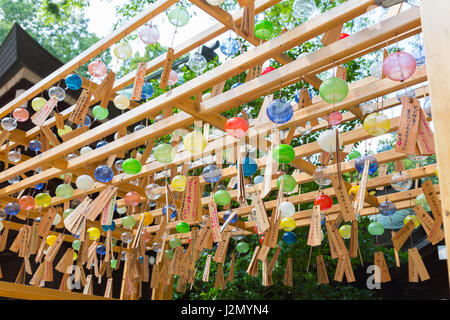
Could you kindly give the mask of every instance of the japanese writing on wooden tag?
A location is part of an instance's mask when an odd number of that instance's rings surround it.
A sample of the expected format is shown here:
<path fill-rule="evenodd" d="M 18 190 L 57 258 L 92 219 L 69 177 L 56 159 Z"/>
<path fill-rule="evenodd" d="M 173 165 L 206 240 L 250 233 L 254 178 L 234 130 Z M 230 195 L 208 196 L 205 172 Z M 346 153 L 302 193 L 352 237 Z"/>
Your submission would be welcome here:
<path fill-rule="evenodd" d="M 166 54 L 166 59 L 164 64 L 163 71 L 161 78 L 160 87 L 162 89 L 166 89 L 167 87 L 168 82 L 174 56 L 174 49 L 172 48 L 168 48 Z"/>
<path fill-rule="evenodd" d="M 225 284 L 223 268 L 223 264 L 219 264 L 221 263 L 217 264 L 217 269 L 216 274 L 215 283 L 214 287 L 219 289 L 224 290 L 225 288 Z"/>
<path fill-rule="evenodd" d="M 434 138 L 434 135 L 427 121 L 424 111 L 420 107 L 419 113 L 420 113 L 418 130 L 417 135 L 417 144 L 421 155 L 431 155 L 436 153 Z"/>
<path fill-rule="evenodd" d="M 210 221 L 209 219 L 199 233 L 198 239 L 197 240 L 195 249 L 199 251 L 203 250 L 206 247 L 210 237 L 211 237 L 211 230 Z"/>
<path fill-rule="evenodd" d="M 330 247 L 333 245 L 336 251 L 337 257 L 342 257 L 340 256 L 347 255 L 348 257 L 348 251 L 342 238 L 337 229 L 334 228 L 332 222 L 328 221 L 325 224 L 327 229 L 328 237 L 330 243 Z"/>
<path fill-rule="evenodd" d="M 253 193 L 252 198 L 252 203 L 255 207 L 256 215 L 256 221 L 258 228 L 259 233 L 263 233 L 270 228 L 270 225 L 265 207 L 263 202 L 259 196 L 255 193 Z"/>
<path fill-rule="evenodd" d="M 111 225 L 115 207 L 117 194 L 114 194 L 112 198 L 109 201 L 108 206 L 107 204 L 103 210 L 103 212 L 101 220 L 101 224 L 104 225 Z"/>
<path fill-rule="evenodd" d="M 379 273 L 379 278 L 377 274 L 375 274 L 375 282 L 379 282 L 383 283 L 391 281 L 391 276 L 390 278 L 389 270 L 386 263 L 383 252 L 379 251 L 380 252 L 375 252 L 374 257 L 374 265 L 378 267 L 378 268 L 379 269 L 374 272 Z"/>
<path fill-rule="evenodd" d="M 59 234 L 56 241 L 55 242 L 48 250 L 44 260 L 52 263 L 63 242 L 64 238 L 63 234 Z"/>
<path fill-rule="evenodd" d="M 321 206 L 317 205 L 313 207 L 313 211 L 311 215 L 310 226 L 308 236 L 307 245 L 312 246 L 319 246 L 321 243 L 321 224 L 320 207 Z"/>
<path fill-rule="evenodd" d="M 429 279 L 430 279 L 429 273 L 428 272 L 419 253 L 417 248 L 412 248 L 408 250 L 408 255 L 411 256 L 412 262 L 417 273 L 420 279 L 420 281 L 425 281 Z"/>
<path fill-rule="evenodd" d="M 131 99 L 137 101 L 141 100 L 142 91 L 146 73 L 147 66 L 147 62 L 142 62 L 138 64 L 138 65 L 134 82 L 133 91 Z"/>
<path fill-rule="evenodd" d="M 422 185 L 422 189 L 435 219 L 443 217 L 442 216 L 442 207 L 438 197 L 432 184 L 431 180 L 426 180 Z"/>
<path fill-rule="evenodd" d="M 344 67 L 340 65 L 338 66 L 337 67 L 336 74 L 336 78 L 339 78 L 345 80 L 343 81 L 347 81 L 347 69 Z"/>
<path fill-rule="evenodd" d="M 43 238 L 46 238 L 49 232 L 53 222 L 57 213 L 56 209 L 52 208 L 49 208 L 44 216 L 38 226 L 38 235 Z"/>
<path fill-rule="evenodd" d="M 254 66 L 248 70 L 248 72 L 246 77 L 245 82 L 248 82 L 260 76 L 261 72 L 261 64 Z"/>
<path fill-rule="evenodd" d="M 395 151 L 406 154 L 415 154 L 420 116 L 420 109 L 421 109 L 419 101 L 416 99 L 412 99 L 405 96 L 401 98 L 403 107 L 401 116 L 400 123 L 397 135 L 397 141 L 395 145 Z"/>
<path fill-rule="evenodd" d="M 185 190 L 183 196 L 181 211 L 181 220 L 182 220 L 188 223 L 194 223 L 197 219 L 197 215 L 199 214 L 199 210 L 201 205 L 200 200 L 200 182 L 198 176 L 189 176 L 185 186 Z"/>
<path fill-rule="evenodd" d="M 91 91 L 87 90 L 84 89 L 78 99 L 73 111 L 72 112 L 68 120 L 73 123 L 77 125 L 82 125 L 84 122 L 89 108 L 93 93 Z"/>
<path fill-rule="evenodd" d="M 220 227 L 218 219 L 217 210 L 216 206 L 214 202 L 209 202 L 211 203 L 208 203 L 210 218 L 210 223 L 213 240 L 213 242 L 218 242 L 221 240 L 221 236 Z"/>
<path fill-rule="evenodd" d="M 214 257 L 214 261 L 218 263 L 222 263 L 223 264 L 225 262 L 226 254 L 228 247 L 229 242 L 231 234 L 231 232 L 225 232 L 221 240 L 220 241 L 215 254 Z"/>
<path fill-rule="evenodd" d="M 339 257 L 336 269 L 334 280 L 340 282 L 342 282 L 344 273 L 346 276 L 347 282 L 354 282 L 355 280 L 354 274 L 351 265 L 350 260 L 348 255 L 344 255 Z"/>
<path fill-rule="evenodd" d="M 260 249 L 258 253 L 257 259 L 261 261 L 265 261 L 267 258 L 269 252 L 271 248 L 263 244 Z"/>
<path fill-rule="evenodd" d="M 46 120 L 55 107 L 58 101 L 58 99 L 56 96 L 52 96 L 47 102 L 45 106 L 43 107 L 31 117 L 33 124 L 34 124 L 39 127 L 43 125 Z"/>
<path fill-rule="evenodd" d="M 340 208 L 341 212 L 345 222 L 351 221 L 356 219 L 355 212 L 350 199 L 346 188 L 344 183 L 340 183 L 341 177 L 337 175 L 332 175 L 330 176 L 332 183 Z"/>
<path fill-rule="evenodd" d="M 408 252 L 408 274 L 409 282 L 419 282 L 418 274 L 413 261 L 412 254 L 412 249 L 409 249 Z"/>
<path fill-rule="evenodd" d="M 271 226 L 266 233 L 263 243 L 264 245 L 269 247 L 271 248 L 275 248 L 278 240 L 278 237 L 280 225 L 281 216 L 277 218 L 276 211 L 274 210 L 272 211 L 271 220 Z"/>

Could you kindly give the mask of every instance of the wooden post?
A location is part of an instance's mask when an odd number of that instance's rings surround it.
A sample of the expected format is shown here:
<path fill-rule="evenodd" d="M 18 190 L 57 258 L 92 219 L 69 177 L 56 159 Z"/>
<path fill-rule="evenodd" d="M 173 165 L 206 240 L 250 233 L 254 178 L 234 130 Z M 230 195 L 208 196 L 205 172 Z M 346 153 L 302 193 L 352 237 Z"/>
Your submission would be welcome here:
<path fill-rule="evenodd" d="M 450 168 L 448 164 L 450 160 L 450 140 L 447 138 L 450 131 L 448 127 L 448 122 L 450 118 L 448 111 L 448 104 L 450 100 L 449 83 L 448 75 L 450 71 L 450 65 L 448 62 L 448 53 L 450 49 L 450 39 L 449 34 L 450 26 L 450 22 L 447 14 L 450 10 L 450 2 L 445 0 L 421 0 L 421 16 L 426 54 L 426 61 L 432 107 L 433 121 L 435 132 L 435 138 L 437 162 L 439 170 L 439 178 L 444 227 L 445 239 L 447 250 L 447 254 L 450 256 Z M 450 259 L 447 259 L 448 270 L 450 279 Z"/>

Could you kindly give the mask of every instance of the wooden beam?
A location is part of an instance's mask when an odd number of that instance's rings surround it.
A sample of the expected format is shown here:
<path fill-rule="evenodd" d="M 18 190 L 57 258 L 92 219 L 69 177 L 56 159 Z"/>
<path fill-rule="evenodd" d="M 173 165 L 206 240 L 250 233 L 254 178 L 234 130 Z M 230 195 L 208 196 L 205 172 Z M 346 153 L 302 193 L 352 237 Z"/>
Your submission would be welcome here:
<path fill-rule="evenodd" d="M 439 177 L 444 230 L 446 247 L 448 256 L 450 257 L 450 168 L 448 164 L 450 160 L 450 139 L 448 139 L 450 131 L 448 124 L 450 119 L 450 115 L 448 111 L 448 104 L 450 100 L 450 93 L 448 89 L 450 85 L 448 77 L 450 70 L 450 65 L 448 62 L 448 52 L 450 52 L 450 40 L 449 36 L 450 28 L 450 21 L 448 18 L 448 12 L 450 12 L 450 2 L 443 0 L 427 1 L 421 0 L 421 7 L 420 7 L 426 55 L 426 62 L 429 79 L 430 94 L 435 134 L 436 153 L 439 170 Z M 447 259 L 448 271 L 450 280 L 450 259 Z"/>
<path fill-rule="evenodd" d="M 87 295 L 79 293 L 59 290 L 28 285 L 19 284 L 2 281 L 0 281 L 0 296 L 10 298 L 26 300 L 115 300 L 110 298 L 105 298 L 102 296 Z"/>

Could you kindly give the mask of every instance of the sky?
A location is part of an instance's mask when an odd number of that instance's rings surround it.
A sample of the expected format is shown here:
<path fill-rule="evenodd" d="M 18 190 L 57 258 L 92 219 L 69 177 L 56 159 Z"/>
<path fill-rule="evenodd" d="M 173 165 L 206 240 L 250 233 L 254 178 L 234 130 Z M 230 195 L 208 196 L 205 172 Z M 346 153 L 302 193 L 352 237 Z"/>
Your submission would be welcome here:
<path fill-rule="evenodd" d="M 156 18 L 152 20 L 152 24 L 157 26 L 160 33 L 160 45 L 168 47 L 172 46 L 172 39 L 174 47 L 182 43 L 195 35 L 199 34 L 217 22 L 207 14 L 201 10 L 193 7 L 186 8 L 192 16 L 188 24 L 178 29 L 174 37 L 175 27 L 169 23 L 165 13 L 160 14 Z M 95 33 L 99 36 L 104 37 L 108 35 L 112 32 L 114 23 L 117 19 L 115 8 L 127 2 L 126 0 L 113 0 L 110 2 L 99 0 L 90 0 L 90 7 L 85 10 L 86 17 L 90 19 L 89 26 L 89 31 Z M 132 44 L 133 49 L 143 52 L 144 48 L 144 43 L 137 41 Z M 229 36 L 229 32 L 218 37 L 219 40 Z M 215 42 L 215 39 L 206 43 L 209 46 Z M 224 58 L 220 53 L 220 49 L 216 51 L 223 60 Z M 98 16 L 98 12 L 102 12 L 102 15 Z"/>
<path fill-rule="evenodd" d="M 173 46 L 175 47 L 190 38 L 200 33 L 204 30 L 213 25 L 216 21 L 201 10 L 193 6 L 187 9 L 191 15 L 191 19 L 187 25 L 178 29 L 174 37 L 175 27 L 168 22 L 165 12 L 161 14 L 151 21 L 157 26 L 160 33 L 160 42 L 162 46 L 171 47 L 173 42 Z M 109 1 L 95 0 L 90 0 L 90 6 L 85 11 L 86 17 L 90 20 L 89 27 L 89 31 L 95 33 L 100 37 L 104 37 L 110 34 L 113 30 L 113 23 L 117 20 L 116 11 L 116 7 L 128 2 L 125 0 L 113 0 Z M 376 147 L 379 140 L 386 139 L 387 135 L 371 139 L 367 139 L 366 143 L 361 143 L 357 149 L 362 154 L 369 150 L 376 152 Z M 401 116 L 401 106 L 382 112 L 390 118 Z M 141 41 L 137 40 L 131 44 L 133 49 L 143 53 L 145 46 Z M 376 19 L 386 12 L 380 8 L 370 12 Z M 216 38 L 219 40 L 229 37 L 231 32 L 227 32 Z M 220 61 L 225 61 L 225 56 L 220 53 L 220 50 L 216 50 Z M 400 45 L 408 48 L 405 50 L 413 50 L 407 42 L 403 41 Z M 206 43 L 209 47 L 217 40 L 215 39 Z M 233 31 L 231 37 L 235 36 Z M 406 5 L 408 9 L 410 5 Z"/>

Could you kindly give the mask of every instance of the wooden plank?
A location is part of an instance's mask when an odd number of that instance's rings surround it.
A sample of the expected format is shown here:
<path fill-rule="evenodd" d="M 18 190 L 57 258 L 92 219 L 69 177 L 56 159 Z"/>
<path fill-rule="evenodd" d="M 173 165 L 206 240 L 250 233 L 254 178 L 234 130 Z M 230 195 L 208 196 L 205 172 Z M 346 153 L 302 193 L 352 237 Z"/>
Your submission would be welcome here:
<path fill-rule="evenodd" d="M 450 2 L 443 0 L 432 1 L 432 2 L 420 0 L 420 7 L 425 49 L 427 53 L 426 58 L 427 71 L 429 78 L 429 86 L 432 105 L 433 124 L 435 135 L 436 156 L 439 169 L 439 176 L 442 206 L 444 231 L 446 242 L 450 239 L 450 199 L 450 168 L 444 164 L 450 162 L 450 142 L 447 136 L 449 115 L 447 106 L 450 96 L 448 90 L 445 90 L 448 84 L 446 77 L 450 71 L 450 65 L 444 64 L 446 53 L 450 48 L 450 41 L 445 30 L 449 30 L 450 22 L 445 17 L 446 10 L 450 10 Z M 446 248 L 448 256 L 450 256 L 450 245 L 447 244 Z M 450 276 L 450 260 L 447 258 L 448 271 Z"/>
<path fill-rule="evenodd" d="M 63 291 L 47 288 L 26 285 L 22 284 L 18 284 L 2 281 L 0 281 L 0 296 L 12 298 L 16 299 L 33 300 L 105 300 L 103 296 L 86 295 L 79 293 Z"/>

